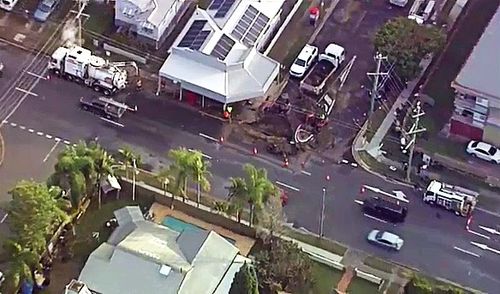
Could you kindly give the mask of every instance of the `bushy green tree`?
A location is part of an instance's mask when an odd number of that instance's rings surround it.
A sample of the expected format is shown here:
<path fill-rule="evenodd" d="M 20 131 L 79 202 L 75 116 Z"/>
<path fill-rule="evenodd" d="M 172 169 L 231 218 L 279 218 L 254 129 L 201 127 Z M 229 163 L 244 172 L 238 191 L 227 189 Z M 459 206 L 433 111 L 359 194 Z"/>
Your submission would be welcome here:
<path fill-rule="evenodd" d="M 415 276 L 405 285 L 404 290 L 404 294 L 465 294 L 466 292 L 462 289 L 449 285 L 437 284 L 423 277 L 419 276 Z"/>
<path fill-rule="evenodd" d="M 444 32 L 439 28 L 432 26 L 423 26 L 418 24 L 413 20 L 404 17 L 400 17 L 388 21 L 378 30 L 375 36 L 374 44 L 377 51 L 388 57 L 389 61 L 395 62 L 396 67 L 396 71 L 403 80 L 410 80 L 416 77 L 421 69 L 419 64 L 426 54 L 437 52 L 442 47 L 445 42 L 446 36 Z"/>
<path fill-rule="evenodd" d="M 234 278 L 230 289 L 229 294 L 259 294 L 258 284 L 256 272 L 254 267 L 250 266 L 246 263 L 245 263 L 236 274 Z"/>

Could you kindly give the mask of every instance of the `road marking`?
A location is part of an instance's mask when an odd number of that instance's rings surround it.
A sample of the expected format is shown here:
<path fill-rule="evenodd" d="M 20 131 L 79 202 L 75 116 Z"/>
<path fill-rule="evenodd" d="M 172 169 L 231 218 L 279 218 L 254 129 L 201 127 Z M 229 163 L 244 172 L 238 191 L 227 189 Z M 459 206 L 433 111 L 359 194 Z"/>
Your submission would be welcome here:
<path fill-rule="evenodd" d="M 15 123 L 11 123 L 9 124 L 13 127 L 16 127 L 18 125 Z"/>
<path fill-rule="evenodd" d="M 213 158 L 211 156 L 207 155 L 202 152 L 201 151 L 189 148 L 188 151 L 193 152 L 200 152 L 202 156 L 203 157 L 210 160 Z"/>
<path fill-rule="evenodd" d="M 1 218 L 0 223 L 4 223 L 9 214 L 7 212 L 2 219 Z"/>
<path fill-rule="evenodd" d="M 18 127 L 22 130 L 25 130 L 27 128 L 25 126 L 21 125 Z"/>
<path fill-rule="evenodd" d="M 123 128 L 124 126 L 123 124 L 116 122 L 112 120 L 106 119 L 108 118 L 100 117 L 100 119 L 111 124 L 118 126 Z"/>
<path fill-rule="evenodd" d="M 47 78 L 32 72 L 28 72 L 30 71 L 26 72 L 28 74 L 32 76 L 36 77 L 40 79 L 47 80 Z"/>
<path fill-rule="evenodd" d="M 42 162 L 46 162 L 48 160 L 52 153 L 56 148 L 60 142 L 61 141 L 56 141 L 55 143 L 50 150 L 46 155 Z"/>
<path fill-rule="evenodd" d="M 460 248 L 456 246 L 452 247 L 456 250 L 466 254 L 468 254 L 475 257 L 479 257 L 481 256 L 477 254 L 467 250 Z"/>
<path fill-rule="evenodd" d="M 387 223 L 387 221 L 383 220 L 367 214 L 365 212 L 364 216 L 372 219 L 383 223 Z"/>
<path fill-rule="evenodd" d="M 70 145 L 72 143 L 70 141 L 66 140 L 64 140 L 63 143 L 67 145 Z"/>
<path fill-rule="evenodd" d="M 364 201 L 360 200 L 356 200 L 358 199 L 354 200 L 355 203 L 359 205 L 363 205 L 364 203 Z"/>
<path fill-rule="evenodd" d="M 33 129 L 29 129 L 27 130 L 31 133 L 34 133 L 34 130 Z"/>
<path fill-rule="evenodd" d="M 274 182 L 279 185 L 287 188 L 297 192 L 300 192 L 300 189 L 284 183 L 279 181 Z"/>
<path fill-rule="evenodd" d="M 44 135 L 43 132 L 37 132 L 36 134 L 40 136 L 43 136 Z"/>
<path fill-rule="evenodd" d="M 26 94 L 31 95 L 37 97 L 38 97 L 38 94 L 34 93 L 24 89 L 17 87 L 15 89 Z"/>
<path fill-rule="evenodd" d="M 47 139 L 51 139 L 54 137 L 52 136 L 47 134 L 45 135 Z"/>
<path fill-rule="evenodd" d="M 350 165 L 353 167 L 358 167 L 358 164 L 354 162 L 353 161 Z"/>
<path fill-rule="evenodd" d="M 2 120 L 4 121 L 1 123 L 6 124 L 8 123 L 8 120 Z"/>
<path fill-rule="evenodd" d="M 470 233 L 478 236 L 489 240 L 491 239 L 490 237 L 475 231 L 471 230 L 466 230 Z"/>
<path fill-rule="evenodd" d="M 310 172 L 303 170 L 300 172 L 305 175 L 310 176 L 312 175 Z"/>
<path fill-rule="evenodd" d="M 203 133 L 199 133 L 199 137 L 200 136 L 204 138 L 215 142 L 219 142 L 219 140 L 211 136 L 207 135 Z"/>

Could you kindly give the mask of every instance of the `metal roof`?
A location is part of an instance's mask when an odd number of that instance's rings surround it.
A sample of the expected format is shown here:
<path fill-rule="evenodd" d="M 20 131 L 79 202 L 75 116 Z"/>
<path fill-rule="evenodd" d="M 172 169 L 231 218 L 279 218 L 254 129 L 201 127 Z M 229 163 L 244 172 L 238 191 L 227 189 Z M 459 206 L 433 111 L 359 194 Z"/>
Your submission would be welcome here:
<path fill-rule="evenodd" d="M 478 96 L 486 98 L 500 99 L 500 59 L 499 55 L 500 49 L 500 7 L 493 16 L 481 37 L 452 85 L 456 88 L 462 88 L 472 92 Z M 456 44 L 453 46 L 460 46 L 460 44 Z"/>

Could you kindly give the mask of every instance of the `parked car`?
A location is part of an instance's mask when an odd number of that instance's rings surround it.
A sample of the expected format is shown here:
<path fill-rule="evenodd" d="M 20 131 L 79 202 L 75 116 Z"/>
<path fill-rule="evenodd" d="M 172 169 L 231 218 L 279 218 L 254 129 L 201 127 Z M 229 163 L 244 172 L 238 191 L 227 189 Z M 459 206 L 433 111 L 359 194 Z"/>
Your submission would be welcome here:
<path fill-rule="evenodd" d="M 319 51 L 317 47 L 309 44 L 306 44 L 302 49 L 292 65 L 289 70 L 290 75 L 298 78 L 302 78 L 313 63 L 317 59 Z"/>
<path fill-rule="evenodd" d="M 375 229 L 370 232 L 367 237 L 368 242 L 378 246 L 393 250 L 399 251 L 402 247 L 404 243 L 404 240 L 397 235 L 396 234 L 385 231 L 381 231 Z"/>
<path fill-rule="evenodd" d="M 500 164 L 500 152 L 498 148 L 490 144 L 484 142 L 476 141 L 470 141 L 467 146 L 466 151 L 469 154 L 473 156 L 496 164 Z"/>
<path fill-rule="evenodd" d="M 15 5 L 17 4 L 18 0 L 0 0 L 0 8 L 5 10 L 8 11 L 12 11 Z"/>
<path fill-rule="evenodd" d="M 49 17 L 52 12 L 54 11 L 57 6 L 59 2 L 59 0 L 41 0 L 39 3 L 37 8 L 34 13 L 34 19 L 41 22 L 45 22 Z"/>

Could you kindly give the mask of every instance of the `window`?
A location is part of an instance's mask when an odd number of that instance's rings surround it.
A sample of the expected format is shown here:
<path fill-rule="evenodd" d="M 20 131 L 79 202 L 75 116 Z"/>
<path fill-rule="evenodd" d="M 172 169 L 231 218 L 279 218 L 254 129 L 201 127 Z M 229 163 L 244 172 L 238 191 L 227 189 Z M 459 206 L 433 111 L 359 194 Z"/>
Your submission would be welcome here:
<path fill-rule="evenodd" d="M 297 59 L 295 63 L 298 65 L 303 67 L 306 66 L 306 61 L 305 61 L 301 59 Z"/>
<path fill-rule="evenodd" d="M 493 156 L 497 151 L 498 150 L 494 147 L 491 147 L 488 151 L 489 155 Z"/>
<path fill-rule="evenodd" d="M 476 147 L 477 147 L 479 142 L 477 141 L 475 141 L 475 142 L 471 144 L 471 147 L 475 148 Z"/>
<path fill-rule="evenodd" d="M 148 34 L 152 34 L 154 31 L 154 26 L 150 23 L 146 22 L 144 23 L 143 23 L 142 27 L 142 31 Z"/>

